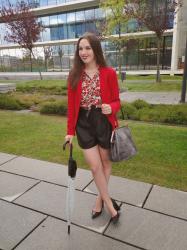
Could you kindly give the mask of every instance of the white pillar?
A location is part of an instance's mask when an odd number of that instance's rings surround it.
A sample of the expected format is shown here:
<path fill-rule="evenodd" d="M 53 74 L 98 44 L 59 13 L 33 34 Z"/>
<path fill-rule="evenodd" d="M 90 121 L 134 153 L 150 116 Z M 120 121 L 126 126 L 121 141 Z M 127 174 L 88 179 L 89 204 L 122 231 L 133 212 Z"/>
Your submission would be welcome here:
<path fill-rule="evenodd" d="M 180 9 L 175 16 L 174 20 L 173 31 L 173 36 L 172 47 L 171 64 L 171 74 L 174 75 L 174 71 L 178 69 L 178 50 L 179 42 L 179 38 L 180 20 L 179 21 Z"/>
<path fill-rule="evenodd" d="M 175 72 L 178 68 L 178 65 L 179 57 L 181 61 L 185 54 L 185 45 L 187 29 L 187 0 L 183 0 L 183 4 L 181 8 L 178 10 L 174 20 L 173 35 L 172 51 L 171 64 L 171 74 L 174 74 L 174 70 Z"/>

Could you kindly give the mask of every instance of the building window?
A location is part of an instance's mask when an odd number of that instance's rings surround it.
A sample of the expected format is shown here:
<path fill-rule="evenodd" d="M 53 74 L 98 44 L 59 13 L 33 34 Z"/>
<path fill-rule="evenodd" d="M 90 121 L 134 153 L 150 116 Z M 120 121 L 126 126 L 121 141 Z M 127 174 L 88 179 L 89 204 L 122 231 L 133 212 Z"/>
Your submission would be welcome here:
<path fill-rule="evenodd" d="M 67 30 L 67 25 L 63 25 L 58 27 L 59 31 L 59 39 L 68 39 Z"/>
<path fill-rule="evenodd" d="M 45 30 L 43 30 L 42 35 L 42 40 L 45 41 L 50 41 L 51 39 L 50 32 L 50 28 L 45 28 Z"/>
<path fill-rule="evenodd" d="M 57 3 L 57 1 L 55 0 L 48 0 L 48 5 L 56 5 Z"/>
<path fill-rule="evenodd" d="M 51 29 L 50 27 L 51 39 L 52 40 L 59 40 L 59 31 L 58 27 L 52 27 Z"/>
<path fill-rule="evenodd" d="M 85 18 L 84 11 L 77 11 L 76 14 L 76 22 L 79 21 L 77 22 L 84 21 L 85 21 Z"/>
<path fill-rule="evenodd" d="M 69 12 L 71 13 L 67 13 L 67 23 L 74 22 L 75 22 L 75 13 L 73 12 Z"/>
<path fill-rule="evenodd" d="M 40 6 L 47 6 L 48 4 L 48 0 L 40 0 Z"/>
<path fill-rule="evenodd" d="M 88 20 L 95 20 L 95 13 L 94 9 L 89 9 L 91 10 L 85 10 L 85 19 Z"/>
<path fill-rule="evenodd" d="M 50 25 L 57 25 L 58 23 L 58 16 L 56 15 L 52 15 L 54 16 L 50 16 Z"/>
<path fill-rule="evenodd" d="M 69 24 L 67 25 L 68 35 L 68 39 L 72 39 L 75 38 L 75 24 Z"/>
<path fill-rule="evenodd" d="M 65 0 L 57 0 L 57 5 L 60 4 L 62 4 L 66 2 Z"/>
<path fill-rule="evenodd" d="M 105 18 L 105 13 L 102 9 L 96 8 L 95 11 L 95 19 L 97 20 Z"/>
<path fill-rule="evenodd" d="M 85 26 L 86 32 L 90 32 L 95 33 L 96 31 L 96 27 L 94 23 L 92 22 L 86 22 Z"/>
<path fill-rule="evenodd" d="M 78 38 L 84 34 L 85 32 L 85 23 L 78 23 L 76 24 L 75 25 L 75 37 Z"/>
<path fill-rule="evenodd" d="M 40 19 L 42 23 L 42 25 L 47 26 L 49 26 L 49 16 L 45 16 L 47 17 L 41 17 Z"/>
<path fill-rule="evenodd" d="M 65 14 L 63 13 L 64 14 L 59 14 L 58 17 L 58 24 L 66 23 L 67 21 L 67 16 L 65 12 Z"/>

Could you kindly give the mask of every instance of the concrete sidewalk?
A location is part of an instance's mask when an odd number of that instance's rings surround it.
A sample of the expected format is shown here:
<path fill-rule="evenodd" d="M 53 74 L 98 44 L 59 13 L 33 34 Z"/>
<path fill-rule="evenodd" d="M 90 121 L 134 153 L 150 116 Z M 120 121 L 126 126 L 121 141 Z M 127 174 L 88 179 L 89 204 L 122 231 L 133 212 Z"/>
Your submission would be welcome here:
<path fill-rule="evenodd" d="M 123 101 L 128 102 L 132 102 L 138 99 L 144 100 L 145 101 L 151 104 L 179 104 L 181 99 L 181 93 L 179 92 L 131 92 L 128 91 L 120 93 L 120 99 Z"/>
<path fill-rule="evenodd" d="M 91 218 L 91 210 L 96 198 L 96 189 L 92 179 L 91 172 L 87 170 L 78 169 L 76 179 L 75 203 L 74 207 L 71 230 L 71 234 L 67 235 L 67 228 L 65 208 L 67 185 L 67 167 L 63 165 L 28 158 L 4 153 L 0 153 L 0 250 L 7 250 L 13 249 L 20 250 L 130 250 L 141 249 L 152 250 L 187 250 L 187 193 L 150 184 L 113 176 L 111 177 L 109 186 L 111 197 L 115 199 L 121 206 L 121 217 L 116 225 L 110 222 L 110 216 L 105 208 L 101 216 L 93 220 Z"/>

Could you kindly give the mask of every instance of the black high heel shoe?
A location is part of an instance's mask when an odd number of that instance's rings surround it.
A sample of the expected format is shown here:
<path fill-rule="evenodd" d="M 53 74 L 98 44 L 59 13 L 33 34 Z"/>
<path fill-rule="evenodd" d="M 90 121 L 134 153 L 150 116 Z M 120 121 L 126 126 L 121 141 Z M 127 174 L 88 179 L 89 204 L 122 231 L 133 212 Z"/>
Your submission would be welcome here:
<path fill-rule="evenodd" d="M 101 211 L 97 212 L 92 210 L 92 219 L 94 219 L 101 215 L 104 205 L 104 203 L 102 200 L 102 204 Z"/>
<path fill-rule="evenodd" d="M 118 222 L 120 216 L 120 212 L 119 214 L 118 210 L 116 215 L 111 217 L 111 220 L 114 224 Z"/>
<path fill-rule="evenodd" d="M 114 199 L 111 199 L 113 206 L 116 211 L 119 211 L 120 210 L 120 206 L 118 205 Z"/>

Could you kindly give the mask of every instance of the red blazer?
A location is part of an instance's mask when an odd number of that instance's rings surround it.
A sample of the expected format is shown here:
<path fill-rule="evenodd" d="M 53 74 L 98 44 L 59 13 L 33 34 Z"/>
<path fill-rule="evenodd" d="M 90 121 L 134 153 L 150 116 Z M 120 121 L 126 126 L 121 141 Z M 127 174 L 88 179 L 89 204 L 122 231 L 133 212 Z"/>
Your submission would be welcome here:
<path fill-rule="evenodd" d="M 118 86 L 118 82 L 116 73 L 114 69 L 109 67 L 100 67 L 99 69 L 100 85 L 101 97 L 102 103 L 109 104 L 110 104 L 112 109 L 112 113 L 110 115 L 106 115 L 108 119 L 111 124 L 113 129 L 118 125 L 117 121 L 116 114 L 120 108 L 119 90 Z M 67 134 L 70 135 L 75 135 L 75 130 L 79 112 L 81 96 L 82 79 L 81 79 L 78 84 L 76 89 L 74 91 L 71 87 L 69 83 L 68 84 L 68 110 L 67 129 Z"/>

